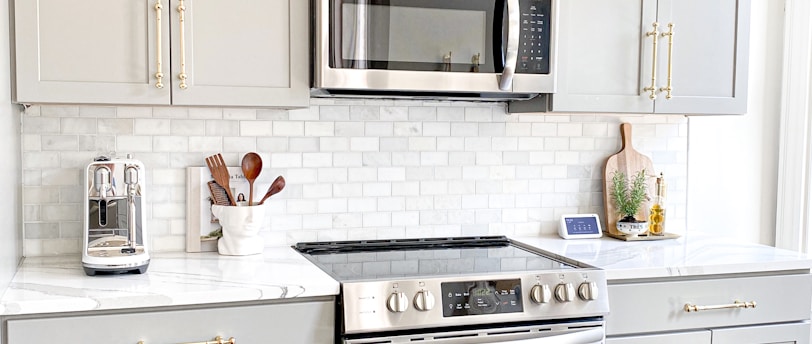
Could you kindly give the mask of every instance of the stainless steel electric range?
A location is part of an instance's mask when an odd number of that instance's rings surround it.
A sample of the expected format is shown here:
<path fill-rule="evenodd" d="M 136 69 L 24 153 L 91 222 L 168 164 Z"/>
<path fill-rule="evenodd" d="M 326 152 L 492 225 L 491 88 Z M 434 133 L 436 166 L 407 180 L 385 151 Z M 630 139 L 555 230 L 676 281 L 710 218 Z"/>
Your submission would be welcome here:
<path fill-rule="evenodd" d="M 436 343 L 459 344 L 490 343 L 575 343 L 602 343 L 605 337 L 603 316 L 609 312 L 605 274 L 602 270 L 539 250 L 502 236 L 415 239 L 319 242 L 298 243 L 294 248 L 340 282 L 341 291 L 337 301 L 336 328 L 336 342 L 348 344 L 395 343 Z"/>

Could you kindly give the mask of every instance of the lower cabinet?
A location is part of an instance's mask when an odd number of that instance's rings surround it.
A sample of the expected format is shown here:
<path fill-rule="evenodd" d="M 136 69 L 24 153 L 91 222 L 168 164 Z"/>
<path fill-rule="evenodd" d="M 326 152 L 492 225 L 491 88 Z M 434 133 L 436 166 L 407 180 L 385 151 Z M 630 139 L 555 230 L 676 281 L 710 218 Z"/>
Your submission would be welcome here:
<path fill-rule="evenodd" d="M 131 344 L 202 343 L 213 341 L 219 336 L 225 341 L 233 337 L 236 343 L 332 344 L 334 340 L 334 301 L 301 301 L 258 305 L 128 313 L 18 319 L 10 318 L 7 322 L 7 343 L 22 344 L 79 343 Z"/>
<path fill-rule="evenodd" d="M 807 271 L 765 276 L 733 275 L 703 279 L 685 280 L 635 281 L 627 283 L 619 281 L 610 281 L 608 293 L 610 300 L 610 314 L 606 317 L 607 343 L 616 344 L 630 344 L 653 343 L 661 344 L 680 343 L 747 344 L 786 343 L 810 343 L 810 308 L 812 304 L 812 276 Z"/>
<path fill-rule="evenodd" d="M 649 344 L 653 343 L 660 344 L 684 344 L 688 343 L 695 344 L 702 344 L 711 343 L 711 332 L 706 330 L 698 331 L 662 334 L 644 335 L 638 335 L 614 337 L 610 337 L 606 339 L 606 344 Z"/>
<path fill-rule="evenodd" d="M 712 330 L 712 344 L 802 344 L 810 343 L 810 326 L 808 322 L 804 323 L 778 324 L 763 326 L 752 326 L 737 328 L 725 328 Z"/>
<path fill-rule="evenodd" d="M 687 343 L 696 344 L 805 344 L 810 342 L 810 327 L 808 323 L 793 323 L 789 324 L 780 324 L 761 326 L 753 326 L 715 329 L 711 330 L 690 331 L 662 334 L 619 336 L 607 338 L 606 344 L 683 344 Z"/>

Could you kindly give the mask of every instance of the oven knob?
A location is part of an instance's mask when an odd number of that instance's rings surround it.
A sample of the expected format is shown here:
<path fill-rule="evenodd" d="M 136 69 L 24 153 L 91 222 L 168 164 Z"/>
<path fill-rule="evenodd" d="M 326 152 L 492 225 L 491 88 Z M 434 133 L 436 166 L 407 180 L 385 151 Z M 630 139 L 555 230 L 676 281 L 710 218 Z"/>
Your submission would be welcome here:
<path fill-rule="evenodd" d="M 556 286 L 555 291 L 555 295 L 556 299 L 560 302 L 570 302 L 574 300 L 575 296 L 575 291 L 572 283 L 561 283 Z"/>
<path fill-rule="evenodd" d="M 394 292 L 387 298 L 387 308 L 392 312 L 397 313 L 407 311 L 408 307 L 409 300 L 405 293 L 401 292 Z"/>
<path fill-rule="evenodd" d="M 537 284 L 531 288 L 530 295 L 532 301 L 539 304 L 542 303 L 546 303 L 550 301 L 552 294 L 549 286 L 545 284 L 541 285 Z"/>
<path fill-rule="evenodd" d="M 578 291 L 579 296 L 582 300 L 586 301 L 597 300 L 598 298 L 598 288 L 596 282 L 584 282 L 579 286 Z"/>
<path fill-rule="evenodd" d="M 422 311 L 426 311 L 430 310 L 434 307 L 435 303 L 435 299 L 433 295 L 430 291 L 426 290 L 420 290 L 415 296 L 414 301 L 414 305 L 417 310 Z"/>

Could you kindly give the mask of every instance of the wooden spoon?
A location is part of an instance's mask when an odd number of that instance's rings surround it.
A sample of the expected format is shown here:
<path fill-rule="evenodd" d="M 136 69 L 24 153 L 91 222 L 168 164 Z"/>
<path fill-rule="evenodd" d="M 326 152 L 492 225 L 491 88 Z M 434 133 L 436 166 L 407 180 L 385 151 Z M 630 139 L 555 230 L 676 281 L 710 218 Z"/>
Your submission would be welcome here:
<path fill-rule="evenodd" d="M 249 193 L 248 206 L 253 205 L 253 186 L 255 181 L 261 172 L 262 168 L 262 160 L 258 153 L 250 152 L 245 154 L 242 160 L 241 165 L 242 171 L 246 179 L 249 183 Z"/>
<path fill-rule="evenodd" d="M 278 176 L 272 183 L 269 187 L 268 191 L 266 193 L 259 203 L 260 205 L 264 203 L 265 200 L 279 192 L 285 187 L 285 181 L 283 177 L 282 176 Z"/>

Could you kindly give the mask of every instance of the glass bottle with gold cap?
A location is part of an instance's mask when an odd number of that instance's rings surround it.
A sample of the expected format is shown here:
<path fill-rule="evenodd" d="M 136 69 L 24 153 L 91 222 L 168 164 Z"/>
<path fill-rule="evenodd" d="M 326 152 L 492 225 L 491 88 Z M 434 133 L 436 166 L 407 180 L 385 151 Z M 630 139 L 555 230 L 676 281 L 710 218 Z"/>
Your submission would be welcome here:
<path fill-rule="evenodd" d="M 665 231 L 665 225 L 666 211 L 665 207 L 666 185 L 663 174 L 664 173 L 660 173 L 660 176 L 656 179 L 654 199 L 650 210 L 649 223 L 649 231 L 650 235 L 664 235 Z"/>

